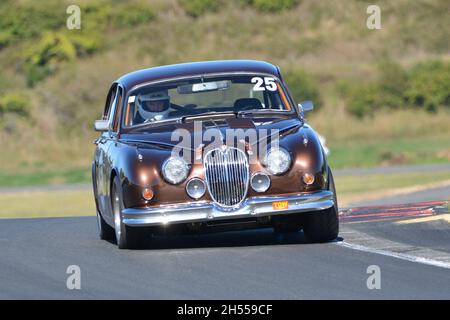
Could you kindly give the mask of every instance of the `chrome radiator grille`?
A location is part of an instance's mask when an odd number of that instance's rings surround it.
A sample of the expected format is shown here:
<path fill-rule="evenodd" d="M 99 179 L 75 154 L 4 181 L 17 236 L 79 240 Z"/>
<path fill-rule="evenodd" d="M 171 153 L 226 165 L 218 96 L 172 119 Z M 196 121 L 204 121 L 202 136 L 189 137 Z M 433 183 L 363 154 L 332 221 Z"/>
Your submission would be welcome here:
<path fill-rule="evenodd" d="M 225 147 L 212 150 L 207 153 L 204 158 L 204 164 L 206 181 L 209 192 L 213 200 L 217 203 L 223 206 L 233 206 L 239 204 L 245 197 L 247 192 L 249 180 L 249 170 L 248 161 L 246 155 L 242 150 L 235 148 L 229 148 Z"/>

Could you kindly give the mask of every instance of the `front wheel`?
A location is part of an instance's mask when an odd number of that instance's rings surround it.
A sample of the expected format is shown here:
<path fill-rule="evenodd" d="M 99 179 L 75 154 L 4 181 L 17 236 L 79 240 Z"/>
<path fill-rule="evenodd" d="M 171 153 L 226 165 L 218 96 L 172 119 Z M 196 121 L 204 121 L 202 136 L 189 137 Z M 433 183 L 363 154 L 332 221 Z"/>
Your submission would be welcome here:
<path fill-rule="evenodd" d="M 114 218 L 116 241 L 119 249 L 136 249 L 140 247 L 142 243 L 142 230 L 139 228 L 134 228 L 126 226 L 122 221 L 122 215 L 121 213 L 124 206 L 123 203 L 122 191 L 119 177 L 116 176 L 113 181 L 111 193 L 111 201 Z"/>
<path fill-rule="evenodd" d="M 299 232 L 302 228 L 302 220 L 300 214 L 290 214 L 292 215 L 282 216 L 274 216 L 273 219 L 273 229 L 276 234 L 280 234 L 295 233 Z"/>
<path fill-rule="evenodd" d="M 96 214 L 97 216 L 97 221 L 99 232 L 99 236 L 101 240 L 113 240 L 115 236 L 115 232 L 113 228 L 106 223 L 106 222 L 98 211 L 98 209 Z"/>
<path fill-rule="evenodd" d="M 304 232 L 306 240 L 311 243 L 327 242 L 336 239 L 338 235 L 339 231 L 338 206 L 336 193 L 334 181 L 331 170 L 332 169 L 328 168 L 328 174 L 329 178 L 328 183 L 328 190 L 332 191 L 334 195 L 334 205 L 328 209 L 317 212 L 308 213 L 305 219 Z"/>

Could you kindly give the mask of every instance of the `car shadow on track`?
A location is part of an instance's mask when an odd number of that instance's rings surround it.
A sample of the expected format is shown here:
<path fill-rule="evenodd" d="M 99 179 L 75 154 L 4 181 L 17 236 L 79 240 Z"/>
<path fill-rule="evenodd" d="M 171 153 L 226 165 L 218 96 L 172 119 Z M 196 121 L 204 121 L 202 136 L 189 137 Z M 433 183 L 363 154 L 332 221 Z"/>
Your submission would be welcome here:
<path fill-rule="evenodd" d="M 138 250 L 184 249 L 213 248 L 228 247 L 271 246 L 282 245 L 289 245 L 308 244 L 302 231 L 294 233 L 288 233 L 282 234 L 274 233 L 270 227 L 265 229 L 235 231 L 229 231 L 216 233 L 196 234 L 166 234 L 150 235 L 145 238 Z M 333 241 L 342 241 L 341 237 Z"/>

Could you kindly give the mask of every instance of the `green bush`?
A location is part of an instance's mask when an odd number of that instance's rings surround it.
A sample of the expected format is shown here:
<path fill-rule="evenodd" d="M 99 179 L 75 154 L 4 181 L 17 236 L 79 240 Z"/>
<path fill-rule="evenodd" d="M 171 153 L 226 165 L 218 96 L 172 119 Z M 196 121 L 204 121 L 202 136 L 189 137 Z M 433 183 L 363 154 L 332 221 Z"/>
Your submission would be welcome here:
<path fill-rule="evenodd" d="M 0 115 L 7 113 L 14 113 L 23 116 L 28 116 L 29 112 L 28 108 L 29 106 L 28 104 L 29 100 L 27 96 L 21 93 L 14 92 L 5 94 L 0 97 Z"/>
<path fill-rule="evenodd" d="M 181 2 L 180 3 L 184 10 L 187 14 L 193 17 L 198 17 L 202 15 L 207 12 L 211 12 L 215 11 L 219 8 L 220 2 L 221 1 L 213 0 L 181 0 Z"/>
<path fill-rule="evenodd" d="M 32 64 L 37 65 L 43 65 L 50 64 L 53 62 L 68 61 L 73 60 L 76 56 L 76 50 L 74 46 L 70 40 L 65 34 L 58 32 L 46 32 L 38 42 L 28 49 L 25 53 L 25 57 L 26 61 Z"/>
<path fill-rule="evenodd" d="M 293 97 L 298 103 L 302 101 L 309 100 L 313 101 L 315 108 L 319 108 L 322 104 L 322 100 L 317 82 L 315 78 L 310 74 L 302 70 L 291 70 L 283 72 L 283 76 L 285 81 Z"/>
<path fill-rule="evenodd" d="M 429 111 L 435 111 L 440 106 L 450 107 L 450 63 L 438 61 L 431 61 L 429 62 L 421 63 L 413 68 L 410 73 L 409 76 L 408 88 L 405 93 L 406 98 L 409 103 L 415 106 L 424 108 Z"/>
<path fill-rule="evenodd" d="M 20 1 L 2 0 L 0 3 L 0 48 L 4 46 L 12 44 L 22 40 L 38 37 L 47 31 L 54 31 L 66 29 L 66 21 L 67 17 L 66 13 L 67 3 L 59 0 L 46 0 L 44 4 L 38 1 Z M 109 24 L 117 28 L 132 26 L 150 21 L 156 16 L 153 10 L 146 3 L 136 2 L 128 3 L 124 2 L 105 0 L 97 0 L 80 5 L 81 11 L 82 30 L 86 28 L 91 32 L 101 33 Z"/>
<path fill-rule="evenodd" d="M 54 30 L 65 25 L 66 16 L 65 11 L 66 7 L 64 3 L 57 0 L 47 0 L 44 6 L 41 2 L 7 1 L 2 1 L 0 5 L 0 47 L 15 43 L 24 39 L 32 39 L 41 34 L 46 30 Z"/>
<path fill-rule="evenodd" d="M 104 32 L 109 28 L 126 28 L 150 21 L 156 17 L 155 11 L 143 1 L 133 1 L 129 3 L 107 0 L 98 0 L 80 5 L 81 11 L 81 30 L 67 30 L 66 25 L 67 16 L 66 11 L 67 4 L 58 0 L 47 0 L 44 4 L 31 1 L 21 1 L 3 0 L 0 4 L 0 48 L 22 41 L 25 46 L 23 70 L 28 86 L 32 86 L 54 72 L 62 62 L 73 60 L 77 57 L 93 53 L 103 47 Z"/>
<path fill-rule="evenodd" d="M 378 86 L 377 90 L 379 91 L 378 102 L 380 106 L 385 107 L 396 109 L 401 108 L 405 106 L 405 99 L 404 94 L 407 88 L 408 84 L 408 78 L 407 74 L 403 68 L 398 64 L 391 61 L 385 61 L 380 63 L 378 67 L 378 76 L 377 80 Z"/>
<path fill-rule="evenodd" d="M 82 6 L 82 24 L 81 28 L 89 30 L 89 32 L 100 32 L 108 27 L 122 28 L 126 27 L 133 26 L 151 21 L 156 17 L 154 10 L 145 2 L 139 1 L 121 2 L 117 1 L 97 0 Z"/>
<path fill-rule="evenodd" d="M 4 48 L 10 41 L 12 37 L 10 33 L 6 30 L 0 30 L 0 50 L 3 46 Z"/>
<path fill-rule="evenodd" d="M 337 86 L 339 92 L 346 102 L 348 111 L 352 114 L 358 117 L 362 117 L 372 114 L 375 109 L 384 107 L 390 109 L 419 107 L 431 112 L 435 111 L 441 106 L 450 107 L 450 63 L 439 61 L 431 61 L 415 65 L 410 71 L 406 71 L 400 66 L 392 62 L 384 62 L 379 65 L 377 81 L 361 84 L 353 82 L 345 82 Z"/>
<path fill-rule="evenodd" d="M 112 22 L 114 26 L 119 27 L 126 27 L 133 26 L 151 21 L 156 17 L 155 13 L 150 7 L 138 4 L 140 5 L 128 6 L 125 10 L 120 10 L 112 15 Z"/>
<path fill-rule="evenodd" d="M 23 53 L 24 61 L 24 65 L 23 70 L 26 78 L 27 86 L 32 87 L 37 83 L 45 78 L 58 69 L 62 62 L 67 62 L 74 61 L 77 56 L 81 56 L 93 53 L 102 47 L 103 43 L 100 34 L 96 33 L 90 33 L 83 31 L 73 30 L 75 31 L 48 32 L 44 33 L 42 37 L 35 43 L 27 47 Z"/>
<path fill-rule="evenodd" d="M 60 32 L 46 32 L 37 43 L 27 49 L 24 54 L 25 62 L 24 69 L 28 86 L 33 86 L 53 72 L 57 67 L 60 62 L 74 60 L 76 56 L 76 48 L 66 35 Z"/>
<path fill-rule="evenodd" d="M 52 71 L 50 67 L 46 65 L 37 65 L 29 63 L 27 63 L 24 67 L 24 71 L 26 79 L 26 83 L 28 87 L 34 87 L 36 84 L 44 79 L 52 73 Z"/>
<path fill-rule="evenodd" d="M 376 85 L 368 84 L 358 84 L 350 87 L 348 92 L 348 96 L 346 108 L 349 113 L 359 118 L 363 118 L 363 117 L 368 115 L 372 115 L 375 109 L 379 106 L 378 95 L 378 89 Z"/>
<path fill-rule="evenodd" d="M 245 3 L 250 5 L 258 10 L 263 12 L 274 13 L 289 9 L 297 5 L 298 1 L 296 0 L 244 0 Z"/>
<path fill-rule="evenodd" d="M 103 47 L 103 42 L 101 34 L 97 32 L 85 32 L 83 29 L 81 32 L 77 31 L 71 31 L 70 36 L 70 40 L 75 47 L 77 56 L 82 56 L 86 55 L 91 54 L 99 50 Z"/>

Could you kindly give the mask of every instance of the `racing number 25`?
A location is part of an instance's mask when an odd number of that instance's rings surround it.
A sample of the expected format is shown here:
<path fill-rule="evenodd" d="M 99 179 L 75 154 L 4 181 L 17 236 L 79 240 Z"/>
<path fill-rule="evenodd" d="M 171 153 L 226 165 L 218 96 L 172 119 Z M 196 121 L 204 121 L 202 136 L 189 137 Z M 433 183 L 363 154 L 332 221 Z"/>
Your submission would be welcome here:
<path fill-rule="evenodd" d="M 262 77 L 253 77 L 250 82 L 255 84 L 254 88 L 253 86 L 253 91 L 265 91 L 266 89 L 270 91 L 275 91 L 277 90 L 277 86 L 274 78 L 268 77 L 260 78 Z"/>

